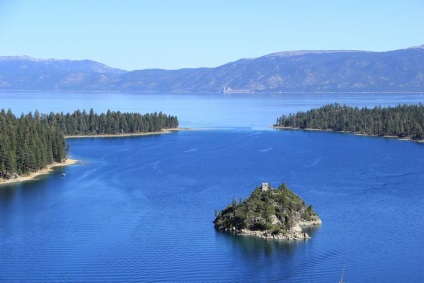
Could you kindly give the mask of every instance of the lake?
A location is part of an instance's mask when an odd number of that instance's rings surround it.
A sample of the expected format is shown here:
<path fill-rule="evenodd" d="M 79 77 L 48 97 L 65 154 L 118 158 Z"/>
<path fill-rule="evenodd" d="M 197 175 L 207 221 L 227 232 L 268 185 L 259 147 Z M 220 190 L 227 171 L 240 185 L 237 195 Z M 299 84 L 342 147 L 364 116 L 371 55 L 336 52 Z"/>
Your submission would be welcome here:
<path fill-rule="evenodd" d="M 97 111 L 111 110 L 146 112 L 159 111 L 178 116 L 182 127 L 200 127 L 208 130 L 182 131 L 170 134 L 126 138 L 84 139 L 70 139 L 71 157 L 81 160 L 78 165 L 60 168 L 31 182 L 0 187 L 0 281 L 29 281 L 33 282 L 60 281 L 221 281 L 338 282 L 345 268 L 345 282 L 396 282 L 423 281 L 424 251 L 421 247 L 424 230 L 424 144 L 387 138 L 357 136 L 349 134 L 289 130 L 281 131 L 269 129 L 279 115 L 337 102 L 360 107 L 364 106 L 424 103 L 424 96 L 417 94 L 310 94 L 228 95 L 84 93 L 2 93 L 0 97 L 1 108 L 11 108 L 16 113 L 38 110 L 45 112 L 93 108 Z M 304 242 L 282 242 L 232 236 L 213 229 L 214 210 L 226 207 L 234 199 L 245 198 L 263 182 L 270 182 L 274 187 L 284 182 L 317 211 L 323 221 L 322 227 L 308 231 L 313 238 Z"/>

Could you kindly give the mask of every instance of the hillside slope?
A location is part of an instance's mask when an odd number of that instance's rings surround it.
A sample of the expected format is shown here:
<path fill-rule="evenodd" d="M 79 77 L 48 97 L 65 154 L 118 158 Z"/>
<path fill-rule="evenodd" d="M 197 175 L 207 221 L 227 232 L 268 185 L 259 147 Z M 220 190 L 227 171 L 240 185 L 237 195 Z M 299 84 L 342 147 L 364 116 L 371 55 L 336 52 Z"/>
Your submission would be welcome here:
<path fill-rule="evenodd" d="M 73 91 L 152 91 L 175 92 L 300 92 L 424 92 L 424 46 L 418 47 L 385 52 L 347 51 L 297 51 L 276 53 L 252 59 L 243 59 L 214 68 L 201 68 L 170 70 L 155 69 L 128 71 L 112 68 L 97 62 L 86 60 L 82 61 L 34 59 L 26 56 L 20 57 L 0 57 L 0 91 L 24 90 Z"/>

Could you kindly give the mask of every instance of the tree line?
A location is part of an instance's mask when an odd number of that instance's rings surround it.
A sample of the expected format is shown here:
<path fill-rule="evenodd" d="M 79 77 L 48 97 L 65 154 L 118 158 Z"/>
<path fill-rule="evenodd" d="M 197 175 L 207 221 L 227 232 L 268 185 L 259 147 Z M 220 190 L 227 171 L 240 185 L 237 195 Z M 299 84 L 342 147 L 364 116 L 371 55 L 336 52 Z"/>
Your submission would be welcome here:
<path fill-rule="evenodd" d="M 19 175 L 37 171 L 55 162 L 62 162 L 67 156 L 69 148 L 65 141 L 65 136 L 78 135 L 92 135 L 158 132 L 166 128 L 177 128 L 179 124 L 177 117 L 166 115 L 161 112 L 149 114 L 127 113 L 115 112 L 108 110 L 106 114 L 96 114 L 92 108 L 89 112 L 77 110 L 72 113 L 59 113 L 41 114 L 37 111 L 26 115 L 22 114 L 18 119 L 10 109 L 6 112 L 3 108 L 0 112 L 0 178 L 11 178 L 15 173 Z"/>
<path fill-rule="evenodd" d="M 51 125 L 66 136 L 79 135 L 93 135 L 97 134 L 101 135 L 108 134 L 112 135 L 119 134 L 153 132 L 159 132 L 164 129 L 169 128 L 177 128 L 179 124 L 177 117 L 163 114 L 162 112 L 149 114 L 129 113 L 114 112 L 109 110 L 106 113 L 96 114 L 92 108 L 88 114 L 84 109 L 83 111 L 77 110 L 72 113 L 51 113 L 47 115 L 34 114 L 40 116 L 42 120 Z"/>
<path fill-rule="evenodd" d="M 50 125 L 35 117 L 30 113 L 26 115 L 22 114 L 18 119 L 10 110 L 6 111 L 2 109 L 0 112 L 0 178 L 10 178 L 13 173 L 24 174 L 39 170 L 54 162 L 62 162 L 67 153 L 67 149 L 63 134 Z"/>
<path fill-rule="evenodd" d="M 299 112 L 295 114 L 283 115 L 277 119 L 275 126 L 290 127 L 288 128 L 315 129 L 342 131 L 371 135 L 384 136 L 396 136 L 402 138 L 410 138 L 414 140 L 422 140 L 424 137 L 424 104 L 412 105 L 400 105 L 393 107 L 385 107 L 377 106 L 370 109 L 366 107 L 360 109 L 357 107 L 342 106 L 338 104 L 331 104 L 316 109 L 312 109 L 305 112 Z"/>

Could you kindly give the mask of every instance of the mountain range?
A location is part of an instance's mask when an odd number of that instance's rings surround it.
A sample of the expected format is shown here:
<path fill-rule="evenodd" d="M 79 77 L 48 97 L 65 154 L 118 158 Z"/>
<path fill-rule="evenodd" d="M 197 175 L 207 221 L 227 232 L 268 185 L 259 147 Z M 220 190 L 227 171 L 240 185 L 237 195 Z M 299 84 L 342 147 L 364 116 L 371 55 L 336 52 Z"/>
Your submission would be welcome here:
<path fill-rule="evenodd" d="M 190 68 L 175 70 L 151 69 L 129 71 L 113 68 L 95 61 L 85 60 L 74 61 L 70 60 L 40 59 L 24 56 L 0 56 L 0 91 L 120 91 L 131 92 L 135 91 L 152 92 L 195 92 L 199 93 L 236 92 L 424 92 L 424 45 L 416 47 L 384 52 L 356 51 L 351 50 L 279 52 L 252 59 L 242 59 L 213 68 Z"/>

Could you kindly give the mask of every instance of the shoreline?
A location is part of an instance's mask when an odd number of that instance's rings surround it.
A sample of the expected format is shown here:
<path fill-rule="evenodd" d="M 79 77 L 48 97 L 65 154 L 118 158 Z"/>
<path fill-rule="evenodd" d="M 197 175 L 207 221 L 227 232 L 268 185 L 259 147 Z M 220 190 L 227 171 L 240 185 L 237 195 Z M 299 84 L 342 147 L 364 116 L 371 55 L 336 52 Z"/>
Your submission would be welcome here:
<path fill-rule="evenodd" d="M 67 139 L 86 138 L 113 138 L 143 136 L 156 135 L 174 133 L 172 132 L 191 130 L 199 130 L 195 128 L 170 128 L 168 129 L 164 129 L 159 132 L 145 132 L 133 133 L 113 134 L 98 134 L 80 135 L 76 135 L 66 136 L 63 138 Z"/>
<path fill-rule="evenodd" d="M 367 137 L 375 137 L 392 138 L 405 141 L 409 141 L 413 142 L 424 143 L 424 140 L 416 140 L 412 139 L 409 137 L 403 137 L 403 138 L 396 136 L 382 135 L 384 136 L 377 135 L 363 134 L 356 132 L 343 131 L 339 131 L 328 129 L 323 129 L 303 128 L 290 127 L 280 126 L 272 126 L 273 129 L 293 130 L 315 131 L 327 132 L 344 133 Z"/>
<path fill-rule="evenodd" d="M 19 183 L 32 180 L 41 175 L 48 174 L 53 171 L 53 168 L 58 167 L 67 166 L 77 164 L 78 160 L 67 158 L 64 162 L 58 163 L 56 162 L 52 164 L 48 165 L 44 168 L 35 172 L 31 172 L 30 174 L 24 176 L 20 176 L 16 178 L 5 180 L 0 180 L 0 186 L 8 184 Z"/>
<path fill-rule="evenodd" d="M 18 176 L 17 178 L 5 179 L 0 179 L 0 186 L 10 184 L 19 183 L 32 180 L 41 175 L 48 174 L 53 171 L 53 168 L 57 167 L 73 165 L 79 161 L 68 157 L 64 162 L 59 163 L 55 162 L 55 163 L 48 165 L 44 168 L 35 172 L 32 172 L 27 175 L 23 176 Z M 169 129 L 163 129 L 162 131 L 158 132 L 131 133 L 111 135 L 83 135 L 69 136 L 65 136 L 65 139 L 82 138 L 109 138 L 122 137 L 141 136 L 167 134 L 178 131 L 185 130 L 201 130 L 203 129 L 191 128 L 173 128 Z"/>
<path fill-rule="evenodd" d="M 257 231 L 253 230 L 245 229 L 238 230 L 233 227 L 233 229 L 229 229 L 221 230 L 222 231 L 233 234 L 238 236 L 242 236 L 253 237 L 268 240 L 296 241 L 304 241 L 312 238 L 305 231 L 304 233 L 303 228 L 318 227 L 322 225 L 322 221 L 318 216 L 316 220 L 306 221 L 300 221 L 293 226 L 290 230 L 283 233 L 276 234 L 272 234 L 272 231 L 267 230 L 261 231 Z"/>

